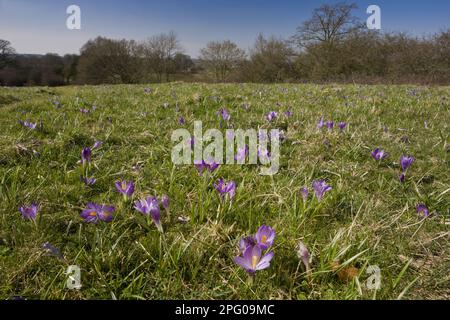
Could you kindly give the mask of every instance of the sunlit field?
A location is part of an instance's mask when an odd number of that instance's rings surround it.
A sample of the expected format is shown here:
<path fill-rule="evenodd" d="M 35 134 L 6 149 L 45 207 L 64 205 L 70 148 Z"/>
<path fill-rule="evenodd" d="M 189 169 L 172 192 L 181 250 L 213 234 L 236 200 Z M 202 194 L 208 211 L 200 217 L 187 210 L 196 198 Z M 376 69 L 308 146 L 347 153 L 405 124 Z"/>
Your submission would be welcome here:
<path fill-rule="evenodd" d="M 0 88 L 0 298 L 49 299 L 450 299 L 450 249 L 449 245 L 450 207 L 449 133 L 450 113 L 450 87 L 329 85 L 195 84 L 172 83 L 159 85 L 75 86 L 60 88 Z M 259 165 L 220 165 L 215 170 L 192 165 L 173 165 L 171 157 L 173 145 L 170 137 L 175 129 L 185 128 L 193 134 L 193 122 L 203 121 L 203 128 L 283 129 L 279 172 L 272 176 L 260 175 Z M 66 271 L 71 264 L 81 268 L 80 289 L 68 289 Z M 247 251 L 246 242 L 264 242 L 257 253 Z M 226 183 L 235 182 L 235 190 L 219 185 L 220 178 Z M 219 112 L 223 107 L 230 119 Z"/>

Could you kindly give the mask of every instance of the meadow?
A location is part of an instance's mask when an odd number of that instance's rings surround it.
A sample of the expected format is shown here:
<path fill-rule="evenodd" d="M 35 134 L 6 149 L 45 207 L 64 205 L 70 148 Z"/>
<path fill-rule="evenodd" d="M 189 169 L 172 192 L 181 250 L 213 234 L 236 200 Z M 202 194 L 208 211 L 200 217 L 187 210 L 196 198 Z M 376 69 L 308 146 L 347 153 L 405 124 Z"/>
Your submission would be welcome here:
<path fill-rule="evenodd" d="M 274 84 L 190 84 L 175 82 L 170 84 L 15 88 L 0 88 L 0 299 L 19 297 L 27 299 L 450 299 L 450 186 L 449 153 L 450 87 Z M 215 170 L 199 172 L 195 165 L 174 165 L 171 160 L 173 131 L 182 127 L 192 131 L 195 120 L 201 120 L 204 128 L 278 128 L 284 131 L 280 152 L 280 170 L 273 176 L 260 175 L 258 165 L 221 165 Z M 268 250 L 274 253 L 269 266 L 250 274 L 234 262 L 240 254 L 240 238 L 254 234 L 261 225 L 270 226 L 277 233 Z M 165 194 L 169 203 L 160 204 L 160 230 L 151 218 L 136 210 L 136 201 L 151 195 L 160 199 Z M 89 221 L 89 214 L 82 216 L 90 202 L 114 207 L 114 212 L 106 218 Z M 71 264 L 81 267 L 81 289 L 68 289 L 66 270 Z M 221 178 L 236 185 L 234 196 L 221 197 L 215 186 Z M 115 182 L 134 181 L 134 191 L 126 200 L 116 187 Z M 321 179 L 331 188 L 318 197 L 311 184 Z M 406 168 L 402 168 L 401 156 L 412 157 Z M 81 156 L 83 148 L 90 148 L 91 154 L 82 161 Z M 218 110 L 227 109 L 230 119 L 224 120 Z M 377 289 L 370 285 L 374 276 L 379 276 Z M 372 152 L 377 148 L 389 154 L 378 156 Z M 272 111 L 276 112 L 270 121 L 266 117 Z M 28 208 L 33 202 L 37 211 Z"/>

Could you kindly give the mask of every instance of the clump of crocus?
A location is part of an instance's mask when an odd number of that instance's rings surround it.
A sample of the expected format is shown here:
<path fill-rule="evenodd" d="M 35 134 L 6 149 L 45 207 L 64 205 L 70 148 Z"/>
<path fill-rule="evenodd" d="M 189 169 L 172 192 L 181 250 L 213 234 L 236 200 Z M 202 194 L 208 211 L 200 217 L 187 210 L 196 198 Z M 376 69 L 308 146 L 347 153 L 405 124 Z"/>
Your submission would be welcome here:
<path fill-rule="evenodd" d="M 195 166 L 201 175 L 205 170 L 207 170 L 212 173 L 213 172 L 219 167 L 219 166 L 220 165 L 213 160 L 211 159 L 207 161 L 201 160 L 194 160 L 194 164 Z"/>
<path fill-rule="evenodd" d="M 98 140 L 96 141 L 95 142 L 93 146 L 92 149 L 98 149 L 103 145 L 103 141 Z"/>
<path fill-rule="evenodd" d="M 61 108 L 62 106 L 61 102 L 57 99 L 52 99 L 51 102 L 56 108 Z"/>
<path fill-rule="evenodd" d="M 255 236 L 256 243 L 259 245 L 262 250 L 265 250 L 272 246 L 275 238 L 276 234 L 275 230 L 268 226 L 264 225 L 262 225 L 258 230 Z"/>
<path fill-rule="evenodd" d="M 258 146 L 257 154 L 259 159 L 260 163 L 265 164 L 269 162 L 270 162 L 271 156 L 270 152 L 264 147 L 260 146 Z"/>
<path fill-rule="evenodd" d="M 300 240 L 297 246 L 297 254 L 300 260 L 301 260 L 305 267 L 307 272 L 311 271 L 310 270 L 310 264 L 311 256 L 309 251 L 305 244 L 302 242 Z"/>
<path fill-rule="evenodd" d="M 326 184 L 325 180 L 322 179 L 320 180 L 313 181 L 312 186 L 312 187 L 319 202 L 321 201 L 325 193 L 331 190 L 332 188 L 332 187 Z"/>
<path fill-rule="evenodd" d="M 379 149 L 381 148 L 377 148 L 371 152 L 371 155 L 375 160 L 380 161 L 384 159 L 389 156 L 388 153 L 383 150 Z"/>
<path fill-rule="evenodd" d="M 163 195 L 161 198 L 161 202 L 163 207 L 164 207 L 164 209 L 168 210 L 169 208 L 169 197 L 167 195 Z"/>
<path fill-rule="evenodd" d="M 326 124 L 328 129 L 330 129 L 330 130 L 334 128 L 334 122 L 332 121 L 327 121 Z"/>
<path fill-rule="evenodd" d="M 403 183 L 405 179 L 407 169 L 411 166 L 415 159 L 411 156 L 402 156 L 400 160 L 400 162 L 402 169 L 402 173 L 400 174 L 399 181 Z"/>
<path fill-rule="evenodd" d="M 240 148 L 238 149 L 234 158 L 234 160 L 238 162 L 238 163 L 245 162 L 245 160 L 249 153 L 249 149 L 248 145 L 246 145 L 242 148 Z"/>
<path fill-rule="evenodd" d="M 30 220 L 35 220 L 39 209 L 39 207 L 34 201 L 31 205 L 27 206 L 23 206 L 19 207 L 19 210 L 24 218 Z"/>
<path fill-rule="evenodd" d="M 266 116 L 266 119 L 270 122 L 271 122 L 277 118 L 278 117 L 278 113 L 274 111 L 270 111 Z"/>
<path fill-rule="evenodd" d="M 109 222 L 112 221 L 113 217 L 113 213 L 115 210 L 114 206 L 102 205 L 91 202 L 87 204 L 87 208 L 83 210 L 81 214 L 80 213 L 81 218 L 83 218 L 86 223 L 96 223 L 99 221 Z"/>
<path fill-rule="evenodd" d="M 233 180 L 227 183 L 222 179 L 221 179 L 216 183 L 215 182 L 214 186 L 218 192 L 222 201 L 224 200 L 227 195 L 230 200 L 234 198 L 236 190 L 236 184 Z"/>
<path fill-rule="evenodd" d="M 268 226 L 262 225 L 254 236 L 243 237 L 239 242 L 239 249 L 242 256 L 235 257 L 234 261 L 252 276 L 256 271 L 265 269 L 270 266 L 270 262 L 274 255 L 274 252 L 269 252 L 263 255 L 263 250 L 269 249 L 273 244 L 276 235 L 275 230 Z"/>
<path fill-rule="evenodd" d="M 83 176 L 80 176 L 80 180 L 87 186 L 91 186 L 95 184 L 96 183 L 96 179 L 95 178 L 91 178 Z"/>
<path fill-rule="evenodd" d="M 81 161 L 84 166 L 87 163 L 91 163 L 92 151 L 90 148 L 86 147 L 87 148 L 83 148 L 81 152 Z"/>
<path fill-rule="evenodd" d="M 63 259 L 63 256 L 59 249 L 58 249 L 48 242 L 45 242 L 42 246 L 42 247 L 45 251 L 51 255 L 52 255 L 60 259 Z"/>
<path fill-rule="evenodd" d="M 426 218 L 427 217 L 429 216 L 429 211 L 426 205 L 424 204 L 418 204 L 416 207 L 417 212 L 420 216 L 421 215 Z"/>
<path fill-rule="evenodd" d="M 161 198 L 161 203 L 164 209 L 165 209 L 168 216 L 169 217 L 170 217 L 169 202 L 169 197 L 167 195 L 163 195 Z"/>
<path fill-rule="evenodd" d="M 317 124 L 317 128 L 320 129 L 325 125 L 325 123 L 323 117 L 321 117 L 318 122 Z"/>
<path fill-rule="evenodd" d="M 306 202 L 308 198 L 309 194 L 309 191 L 307 187 L 305 186 L 300 189 L 300 193 L 304 202 Z"/>
<path fill-rule="evenodd" d="M 19 120 L 19 123 L 23 126 L 27 128 L 32 130 L 36 129 L 37 125 L 37 123 L 34 123 L 32 122 Z"/>
<path fill-rule="evenodd" d="M 339 121 L 338 126 L 342 132 L 347 126 L 347 123 L 345 122 L 340 122 Z"/>
<path fill-rule="evenodd" d="M 403 172 L 407 172 L 405 171 L 411 166 L 415 159 L 411 156 L 402 156 L 400 160 L 400 162 L 402 169 Z"/>
<path fill-rule="evenodd" d="M 287 110 L 286 112 L 285 110 L 284 116 L 288 118 L 293 116 L 293 112 L 291 110 Z"/>
<path fill-rule="evenodd" d="M 129 199 L 133 195 L 135 188 L 133 181 L 131 181 L 127 182 L 126 180 L 123 180 L 115 182 L 115 184 L 117 191 L 123 195 L 125 200 Z"/>
<path fill-rule="evenodd" d="M 161 222 L 161 214 L 159 202 L 157 198 L 155 197 L 150 196 L 145 199 L 142 199 L 135 202 L 135 206 L 134 208 L 138 211 L 147 216 L 150 216 L 156 227 L 157 227 L 158 231 L 163 232 L 163 230 Z"/>
<path fill-rule="evenodd" d="M 229 121 L 231 117 L 227 110 L 225 108 L 221 108 L 217 113 L 217 115 L 221 116 L 224 121 Z"/>

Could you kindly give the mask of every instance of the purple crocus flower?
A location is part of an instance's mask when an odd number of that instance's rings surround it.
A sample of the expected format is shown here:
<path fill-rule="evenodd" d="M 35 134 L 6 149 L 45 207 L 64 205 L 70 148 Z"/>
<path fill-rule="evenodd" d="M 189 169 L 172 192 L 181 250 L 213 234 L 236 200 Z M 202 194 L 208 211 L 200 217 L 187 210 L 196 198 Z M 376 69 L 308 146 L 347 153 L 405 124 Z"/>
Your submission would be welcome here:
<path fill-rule="evenodd" d="M 418 204 L 416 207 L 417 213 L 423 216 L 424 217 L 428 217 L 429 215 L 429 211 L 426 205 L 424 204 Z"/>
<path fill-rule="evenodd" d="M 234 159 L 236 160 L 234 161 L 238 161 L 240 162 L 245 161 L 246 158 L 249 152 L 249 148 L 248 145 L 245 145 L 244 148 L 240 148 L 238 149 Z"/>
<path fill-rule="evenodd" d="M 235 195 L 236 189 L 236 183 L 233 181 L 231 181 L 227 183 L 225 183 L 223 179 L 221 179 L 216 183 L 214 185 L 215 187 L 217 191 L 218 191 L 222 201 L 223 201 L 225 197 L 228 193 L 229 196 L 229 199 L 232 200 Z"/>
<path fill-rule="evenodd" d="M 164 207 L 164 209 L 168 210 L 169 208 L 169 197 L 167 195 L 163 195 L 161 198 L 161 202 L 163 207 Z"/>
<path fill-rule="evenodd" d="M 96 149 L 100 148 L 103 144 L 103 141 L 98 140 L 96 141 L 95 142 L 92 148 L 92 149 Z"/>
<path fill-rule="evenodd" d="M 339 121 L 338 126 L 340 129 L 340 130 L 344 130 L 346 128 L 347 124 L 346 122 L 340 122 Z"/>
<path fill-rule="evenodd" d="M 242 254 L 244 253 L 247 248 L 247 247 L 256 245 L 257 242 L 256 241 L 255 237 L 251 236 L 247 236 L 240 239 L 239 244 L 239 249 Z"/>
<path fill-rule="evenodd" d="M 375 150 L 371 152 L 371 155 L 375 160 L 380 161 L 385 158 L 388 157 L 388 153 L 383 150 L 381 150 L 378 148 L 375 149 Z"/>
<path fill-rule="evenodd" d="M 62 106 L 61 102 L 59 100 L 55 99 L 56 100 L 52 100 L 51 103 L 57 108 L 61 108 Z"/>
<path fill-rule="evenodd" d="M 306 270 L 309 271 L 310 269 L 310 260 L 311 256 L 309 251 L 305 245 L 303 244 L 300 240 L 297 246 L 297 254 L 299 258 L 305 266 Z"/>
<path fill-rule="evenodd" d="M 399 181 L 402 183 L 404 183 L 405 179 L 405 177 L 406 177 L 404 172 L 402 172 L 399 177 Z"/>
<path fill-rule="evenodd" d="M 196 167 L 200 174 L 204 173 L 203 172 L 206 168 L 206 164 L 204 160 L 194 160 L 194 166 Z"/>
<path fill-rule="evenodd" d="M 234 258 L 235 263 L 241 267 L 247 272 L 252 275 L 257 271 L 265 269 L 269 267 L 274 254 L 272 251 L 262 256 L 262 249 L 257 245 L 253 246 L 248 246 L 243 253 L 242 257 L 240 256 Z"/>
<path fill-rule="evenodd" d="M 90 148 L 83 148 L 81 154 L 81 159 L 83 166 L 86 163 L 90 163 L 91 161 L 92 152 Z"/>
<path fill-rule="evenodd" d="M 178 121 L 180 125 L 184 125 L 185 123 L 186 122 L 184 117 L 180 117 Z"/>
<path fill-rule="evenodd" d="M 163 232 L 163 230 L 160 217 L 161 213 L 158 199 L 155 197 L 150 196 L 145 199 L 140 200 L 135 202 L 135 209 L 145 215 L 151 217 L 158 230 L 158 231 Z"/>
<path fill-rule="evenodd" d="M 115 182 L 115 185 L 118 192 L 124 195 L 125 199 L 130 198 L 134 192 L 134 188 L 135 189 L 133 181 L 131 181 L 127 182 L 126 180 L 123 180 Z"/>
<path fill-rule="evenodd" d="M 29 220 L 35 220 L 39 209 L 39 206 L 35 203 L 34 202 L 29 206 L 23 206 L 19 207 L 19 211 L 20 211 L 23 217 Z"/>
<path fill-rule="evenodd" d="M 86 210 L 85 208 L 80 215 L 84 220 L 87 223 L 96 223 L 100 220 L 103 221 L 108 222 L 112 221 L 113 217 L 113 213 L 115 210 L 114 206 L 101 205 L 93 203 L 89 203 L 88 202 Z"/>
<path fill-rule="evenodd" d="M 216 113 L 224 119 L 222 120 L 229 121 L 231 117 L 227 110 L 224 108 L 222 108 Z"/>
<path fill-rule="evenodd" d="M 318 201 L 322 201 L 321 200 L 326 192 L 332 189 L 332 187 L 326 184 L 325 180 L 322 179 L 320 180 L 313 181 L 312 186 Z"/>
<path fill-rule="evenodd" d="M 213 160 L 208 160 L 208 162 L 203 161 L 205 160 L 198 161 L 200 160 L 194 160 L 194 164 L 201 175 L 205 169 L 212 173 L 213 172 L 219 167 L 219 164 L 217 163 Z"/>
<path fill-rule="evenodd" d="M 332 121 L 327 121 L 326 124 L 328 129 L 331 129 L 329 130 L 333 129 L 334 125 L 334 122 Z"/>
<path fill-rule="evenodd" d="M 90 110 L 84 108 L 80 108 L 79 110 L 82 114 L 86 114 L 90 113 Z"/>
<path fill-rule="evenodd" d="M 144 92 L 147 93 L 151 93 L 152 91 L 152 89 L 150 88 L 144 88 Z"/>
<path fill-rule="evenodd" d="M 50 254 L 61 259 L 63 259 L 63 256 L 59 249 L 58 249 L 48 242 L 45 242 L 42 246 L 43 249 Z"/>
<path fill-rule="evenodd" d="M 415 159 L 411 156 L 402 156 L 400 160 L 400 162 L 403 172 L 404 172 L 411 166 Z"/>
<path fill-rule="evenodd" d="M 257 151 L 258 157 L 259 158 L 261 163 L 266 163 L 266 162 L 270 161 L 270 156 L 271 158 L 270 152 L 266 149 L 259 146 Z"/>
<path fill-rule="evenodd" d="M 80 179 L 86 186 L 90 186 L 95 184 L 96 180 L 95 178 L 91 178 L 82 176 L 80 176 Z"/>
<path fill-rule="evenodd" d="M 255 236 L 257 243 L 263 251 L 264 250 L 265 250 L 272 246 L 275 238 L 276 234 L 275 230 L 268 226 L 264 225 L 262 225 L 258 230 Z"/>
<path fill-rule="evenodd" d="M 276 119 L 278 115 L 278 113 L 274 111 L 270 111 L 266 116 L 266 119 L 270 122 Z"/>
<path fill-rule="evenodd" d="M 19 123 L 23 126 L 32 130 L 36 129 L 37 125 L 37 123 L 31 123 L 33 122 L 19 120 Z"/>
<path fill-rule="evenodd" d="M 317 128 L 320 129 L 325 125 L 325 123 L 323 117 L 321 117 L 318 122 L 317 124 Z"/>
<path fill-rule="evenodd" d="M 300 189 L 300 193 L 304 202 L 306 202 L 308 198 L 309 192 L 307 187 L 305 186 Z"/>
<path fill-rule="evenodd" d="M 289 117 L 293 116 L 293 112 L 291 110 L 288 110 L 283 114 L 287 117 Z"/>
<path fill-rule="evenodd" d="M 212 162 L 206 163 L 208 171 L 212 172 L 211 173 L 215 171 L 219 166 L 219 164 L 214 161 L 210 161 Z"/>

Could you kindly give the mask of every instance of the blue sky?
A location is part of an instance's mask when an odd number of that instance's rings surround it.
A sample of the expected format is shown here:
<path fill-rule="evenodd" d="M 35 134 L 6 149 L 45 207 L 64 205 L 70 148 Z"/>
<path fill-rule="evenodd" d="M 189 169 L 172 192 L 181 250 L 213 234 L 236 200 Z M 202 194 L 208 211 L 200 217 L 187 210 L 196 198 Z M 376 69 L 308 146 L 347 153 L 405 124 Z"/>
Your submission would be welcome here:
<path fill-rule="evenodd" d="M 80 48 L 86 41 L 99 35 L 114 38 L 123 38 L 141 40 L 156 34 L 173 30 L 177 33 L 187 54 L 196 57 L 199 51 L 208 41 L 230 39 L 246 50 L 252 45 L 257 34 L 261 32 L 266 35 L 273 35 L 287 38 L 292 35 L 299 24 L 310 16 L 312 10 L 324 3 L 334 3 L 339 1 L 285 0 L 131 0 L 122 1 L 116 0 L 38 0 L 0 0 L 0 39 L 8 39 L 19 53 L 41 53 L 52 52 L 61 54 L 70 53 L 78 53 Z M 401 31 L 420 36 L 428 35 L 443 29 L 450 28 L 450 0 L 374 0 L 370 1 L 360 0 L 349 1 L 358 3 L 359 9 L 354 13 L 363 19 L 367 19 L 366 8 L 372 4 L 380 5 L 382 17 L 382 30 L 387 31 Z M 71 4 L 78 4 L 81 9 L 81 30 L 67 30 L 66 25 L 66 8 Z"/>

